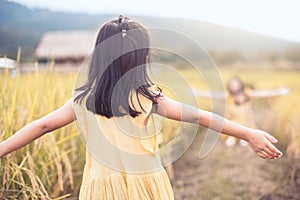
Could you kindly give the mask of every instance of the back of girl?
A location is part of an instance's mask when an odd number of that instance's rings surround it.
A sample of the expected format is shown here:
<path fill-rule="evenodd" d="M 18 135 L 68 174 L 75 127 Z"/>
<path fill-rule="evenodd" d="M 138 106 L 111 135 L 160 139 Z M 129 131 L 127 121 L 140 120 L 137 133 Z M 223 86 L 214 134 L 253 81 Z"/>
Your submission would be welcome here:
<path fill-rule="evenodd" d="M 80 192 L 80 199 L 173 199 L 173 194 L 169 180 L 161 164 L 158 146 L 161 141 L 161 135 L 156 132 L 154 121 L 151 117 L 151 111 L 157 97 L 162 95 L 155 87 L 148 77 L 146 68 L 149 64 L 150 52 L 150 42 L 147 30 L 139 24 L 125 17 L 122 16 L 105 24 L 100 29 L 93 54 L 90 63 L 87 82 L 82 86 L 76 89 L 73 94 L 74 100 L 73 108 L 77 119 L 77 125 L 84 137 L 87 150 L 83 181 Z"/>

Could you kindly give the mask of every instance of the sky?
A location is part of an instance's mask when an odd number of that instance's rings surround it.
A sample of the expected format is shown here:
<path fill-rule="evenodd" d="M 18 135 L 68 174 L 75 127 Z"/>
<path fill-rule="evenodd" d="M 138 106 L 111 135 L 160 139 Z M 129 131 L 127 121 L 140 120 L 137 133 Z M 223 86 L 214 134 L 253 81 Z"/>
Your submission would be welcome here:
<path fill-rule="evenodd" d="M 54 11 L 81 12 L 92 14 L 110 14 L 137 15 L 164 17 L 186 18 L 203 20 L 226 26 L 244 29 L 281 39 L 292 41 L 300 42 L 300 10 L 300 1 L 296 0 L 205 0 L 128 0 L 10 0 L 26 5 L 31 8 L 47 8 Z"/>

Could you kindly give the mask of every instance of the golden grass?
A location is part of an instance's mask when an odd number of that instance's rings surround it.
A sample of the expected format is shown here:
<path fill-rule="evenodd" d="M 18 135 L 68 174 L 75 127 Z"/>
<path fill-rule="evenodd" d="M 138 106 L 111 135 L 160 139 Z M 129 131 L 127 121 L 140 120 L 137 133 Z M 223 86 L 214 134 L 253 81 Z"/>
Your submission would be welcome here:
<path fill-rule="evenodd" d="M 6 156 L 0 160 L 0 197 L 10 199 L 62 199 L 71 196 L 77 196 L 81 182 L 82 171 L 85 161 L 85 155 L 84 146 L 77 135 L 76 129 L 74 125 L 70 125 L 54 132 L 50 133 L 35 141 L 31 144 L 11 154 Z M 69 73 L 41 72 L 38 74 L 24 74 L 14 79 L 4 74 L 0 74 L 1 85 L 0 88 L 0 141 L 4 140 L 28 123 L 41 117 L 59 107 L 70 97 L 75 83 L 76 73 Z M 300 156 L 300 137 L 297 135 L 300 130 L 300 75 L 299 71 L 271 71 L 243 70 L 235 71 L 221 68 L 220 72 L 225 83 L 232 75 L 238 75 L 246 82 L 251 84 L 258 89 L 268 89 L 283 86 L 291 88 L 291 92 L 288 96 L 269 99 L 257 102 L 268 109 L 264 111 L 265 117 L 265 123 L 260 126 L 268 130 L 279 139 L 281 148 L 290 159 L 293 171 L 291 173 L 291 181 L 295 173 Z M 179 73 L 185 74 L 192 86 L 206 89 L 203 81 L 194 82 L 195 74 L 187 70 L 183 70 Z M 179 126 L 175 122 L 167 121 L 171 125 L 164 129 L 167 140 L 172 139 L 174 131 Z M 199 100 L 199 106 L 203 108 L 209 109 L 211 101 Z"/>
<path fill-rule="evenodd" d="M 48 199 L 57 198 L 62 195 L 75 195 L 80 185 L 82 165 L 85 161 L 85 156 L 81 142 L 77 135 L 75 126 L 71 125 L 50 133 L 35 141 L 31 144 L 1 159 L 0 175 L 1 185 L 0 197 L 12 199 L 18 198 L 23 199 Z M 0 141 L 4 140 L 28 123 L 41 117 L 59 107 L 70 98 L 74 86 L 75 74 L 60 74 L 52 72 L 44 72 L 39 74 L 25 74 L 13 79 L 3 73 L 0 76 L 1 83 L 0 90 L 1 101 L 0 106 Z"/>

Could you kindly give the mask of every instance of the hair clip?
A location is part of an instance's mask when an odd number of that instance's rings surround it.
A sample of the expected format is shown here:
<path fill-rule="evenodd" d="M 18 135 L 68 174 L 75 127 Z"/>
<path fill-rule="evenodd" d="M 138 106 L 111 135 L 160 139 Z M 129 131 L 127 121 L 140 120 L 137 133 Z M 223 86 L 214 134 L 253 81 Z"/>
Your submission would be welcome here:
<path fill-rule="evenodd" d="M 118 22 L 121 23 L 123 22 L 124 18 L 124 16 L 120 15 L 118 18 Z"/>
<path fill-rule="evenodd" d="M 121 35 L 122 33 L 122 37 L 123 39 L 126 35 L 127 31 L 124 29 L 123 28 Z"/>

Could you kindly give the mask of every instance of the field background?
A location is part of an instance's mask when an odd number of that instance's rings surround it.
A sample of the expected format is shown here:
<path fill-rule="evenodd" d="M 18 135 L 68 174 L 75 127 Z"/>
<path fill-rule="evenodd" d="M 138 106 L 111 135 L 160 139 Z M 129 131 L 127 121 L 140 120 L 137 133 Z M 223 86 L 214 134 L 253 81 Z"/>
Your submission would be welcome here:
<path fill-rule="evenodd" d="M 203 159 L 198 159 L 199 148 L 203 141 L 206 129 L 200 127 L 192 145 L 184 155 L 174 162 L 175 179 L 172 183 L 176 199 L 231 200 L 255 199 L 266 200 L 300 200 L 300 101 L 300 44 L 271 37 L 244 30 L 192 19 L 162 18 L 147 16 L 131 16 L 148 27 L 160 27 L 174 30 L 185 38 L 178 40 L 178 35 L 151 32 L 152 40 L 171 51 L 162 52 L 156 61 L 171 67 L 186 80 L 191 87 L 202 90 L 207 90 L 206 82 L 179 56 L 186 55 L 193 60 L 200 63 L 207 59 L 206 51 L 199 53 L 199 43 L 203 46 L 217 65 L 218 72 L 224 84 L 233 76 L 239 76 L 247 85 L 257 89 L 274 89 L 285 86 L 292 91 L 286 96 L 252 101 L 252 107 L 258 127 L 271 133 L 278 138 L 279 142 L 276 146 L 284 153 L 282 158 L 272 161 L 261 159 L 248 147 L 235 146 L 230 148 L 224 145 L 224 137 L 221 137 L 212 152 Z M 61 58 L 39 58 L 35 53 L 37 46 L 43 44 L 42 37 L 49 33 L 59 31 L 64 33 L 66 39 L 72 31 L 88 31 L 96 35 L 100 24 L 117 16 L 116 14 L 104 14 L 94 15 L 79 13 L 54 12 L 46 9 L 30 8 L 12 1 L 0 0 L 0 20 L 0 39 L 0 56 L 16 60 L 21 72 L 15 76 L 1 66 L 0 73 L 0 141 L 3 141 L 27 124 L 47 114 L 63 105 L 70 97 L 75 84 L 77 68 L 80 64 L 77 54 Z M 77 199 L 85 160 L 85 148 L 78 135 L 74 123 L 63 128 L 47 134 L 29 145 L 0 159 L 0 199 Z M 173 97 L 180 96 L 182 101 L 189 102 L 191 95 L 186 95 L 188 91 L 175 76 L 171 76 L 168 72 L 158 73 L 163 81 L 172 88 L 162 86 L 165 93 Z M 168 120 L 163 130 L 164 144 L 173 139 L 180 123 Z M 73 48 L 81 49 L 77 41 L 68 46 L 58 41 L 53 51 L 64 52 Z M 197 98 L 197 106 L 203 109 L 212 110 L 212 100 Z M 210 69 L 202 68 L 201 74 L 211 74 Z M 184 132 L 187 136 L 191 130 L 185 128 Z M 86 52 L 81 58 L 88 56 Z M 47 44 L 43 47 L 49 50 Z"/>
<path fill-rule="evenodd" d="M 239 63 L 237 67 L 222 66 L 218 68 L 224 83 L 233 75 L 237 75 L 245 82 L 257 89 L 272 89 L 284 86 L 290 88 L 292 92 L 287 96 L 261 100 L 253 102 L 253 109 L 256 114 L 259 127 L 270 132 L 280 140 L 278 146 L 284 153 L 282 158 L 272 161 L 267 161 L 259 158 L 247 147 L 236 146 L 229 148 L 225 146 L 221 138 L 210 155 L 202 160 L 196 158 L 198 146 L 203 140 L 203 133 L 205 129 L 200 129 L 192 147 L 178 160 L 174 163 L 176 177 L 173 187 L 177 199 L 293 199 L 299 199 L 300 173 L 299 161 L 300 157 L 300 141 L 298 133 L 300 129 L 300 74 L 298 70 L 270 70 L 271 62 L 269 67 L 263 67 L 257 64 L 253 69 L 243 68 L 243 63 Z M 0 199 L 76 199 L 78 195 L 85 158 L 85 149 L 78 135 L 74 123 L 48 134 L 29 145 L 5 157 L 0 160 Z M 0 106 L 0 141 L 4 140 L 28 123 L 44 115 L 61 106 L 70 98 L 76 78 L 76 72 L 58 73 L 54 71 L 43 71 L 36 73 L 26 73 L 13 78 L 4 72 L 0 74 L 1 85 L 0 90 L 1 99 Z M 184 68 L 177 68 L 178 72 L 186 75 L 194 88 L 205 89 L 203 82 L 193 81 L 199 79 L 194 73 Z M 166 139 L 171 137 L 172 130 L 176 129 L 176 122 L 169 122 L 170 126 L 164 130 Z M 199 106 L 204 109 L 210 109 L 210 100 L 199 99 Z M 173 80 L 166 77 L 166 82 Z"/>

